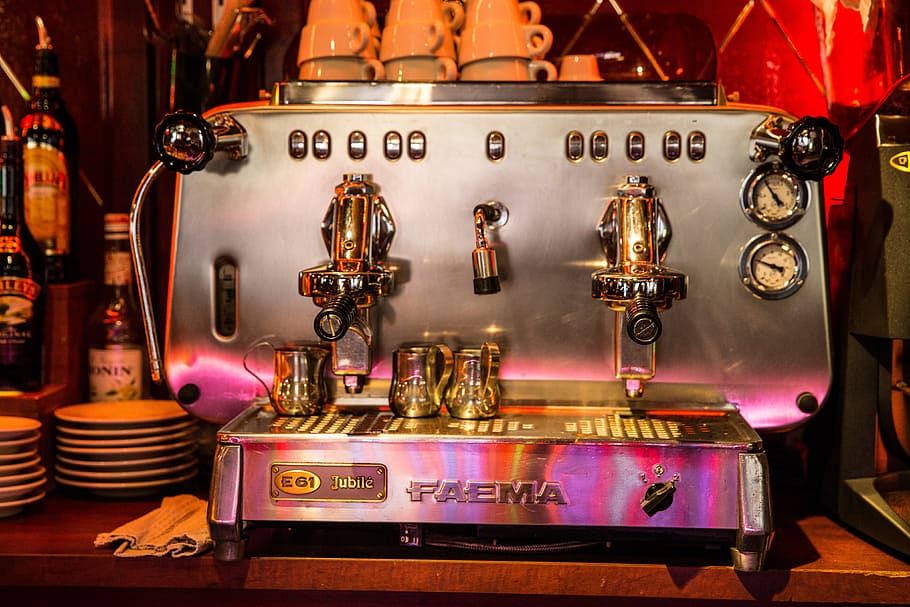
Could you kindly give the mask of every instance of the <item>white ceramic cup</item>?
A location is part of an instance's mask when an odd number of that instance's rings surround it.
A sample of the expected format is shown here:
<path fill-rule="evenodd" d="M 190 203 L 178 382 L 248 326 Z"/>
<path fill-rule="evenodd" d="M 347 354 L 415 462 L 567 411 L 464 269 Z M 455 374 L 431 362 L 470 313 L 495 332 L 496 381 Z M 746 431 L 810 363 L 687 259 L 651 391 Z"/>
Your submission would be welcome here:
<path fill-rule="evenodd" d="M 529 25 L 517 25 L 510 22 L 496 22 L 476 26 L 472 28 L 466 27 L 462 33 L 458 47 L 458 65 L 464 65 L 478 60 L 499 57 L 519 57 L 523 58 L 542 57 L 552 47 L 553 38 L 551 30 L 547 27 L 539 24 Z"/>
<path fill-rule="evenodd" d="M 420 81 L 424 82 L 435 81 L 452 81 L 456 79 L 458 74 L 457 66 L 454 60 L 448 57 L 430 56 L 423 57 L 419 56 L 413 56 L 394 59 L 384 63 L 385 80 L 402 82 L 409 81 Z"/>
<path fill-rule="evenodd" d="M 559 70 L 559 81 L 602 81 L 599 69 L 597 58 L 593 55 L 567 55 L 562 58 Z"/>
<path fill-rule="evenodd" d="M 379 80 L 384 77 L 384 67 L 378 60 L 374 59 L 355 57 L 325 57 L 305 61 L 299 66 L 298 78 L 302 80 L 337 81 L 364 81 Z"/>
<path fill-rule="evenodd" d="M 520 57 L 496 57 L 472 62 L 460 66 L 460 79 L 464 81 L 524 81 L 557 80 L 557 71 L 554 65 L 547 61 L 541 61 Z"/>
<path fill-rule="evenodd" d="M 372 8 L 373 23 L 376 21 L 375 7 L 366 0 L 310 0 L 307 15 L 307 24 L 316 24 L 330 22 L 355 23 L 363 21 L 368 23 L 368 11 Z"/>
<path fill-rule="evenodd" d="M 301 32 L 297 60 L 298 67 L 301 63 L 317 58 L 341 56 L 354 56 L 363 52 L 371 41 L 370 27 L 363 21 L 350 23 L 332 22 L 326 22 L 304 26 Z"/>
<path fill-rule="evenodd" d="M 445 26 L 441 19 L 433 22 L 408 21 L 387 25 L 383 31 L 380 49 L 380 58 L 383 62 L 402 57 L 434 55 L 441 46 L 444 38 Z"/>
<path fill-rule="evenodd" d="M 467 0 L 465 15 L 465 27 L 469 28 L 481 24 L 507 21 L 516 24 L 539 24 L 541 20 L 541 10 L 538 4 L 530 0 L 521 2 L 514 0 Z"/>

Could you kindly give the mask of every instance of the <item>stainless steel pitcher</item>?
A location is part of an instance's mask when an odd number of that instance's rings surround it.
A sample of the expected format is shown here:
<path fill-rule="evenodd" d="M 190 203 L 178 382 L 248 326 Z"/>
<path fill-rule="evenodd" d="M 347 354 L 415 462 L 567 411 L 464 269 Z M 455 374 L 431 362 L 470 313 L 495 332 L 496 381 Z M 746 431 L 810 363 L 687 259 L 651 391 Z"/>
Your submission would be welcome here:
<path fill-rule="evenodd" d="M 453 370 L 454 360 L 451 350 L 444 344 L 422 345 L 402 346 L 393 352 L 393 375 L 390 387 L 389 398 L 389 406 L 395 414 L 404 417 L 427 417 L 437 415 L 442 405 L 444 395 Z"/>
<path fill-rule="evenodd" d="M 446 395 L 447 410 L 452 417 L 464 419 L 483 419 L 493 417 L 497 414 L 501 398 L 498 377 L 500 365 L 500 350 L 497 344 L 487 342 L 479 348 L 466 348 L 458 350 L 454 356 L 454 377 Z"/>
<path fill-rule="evenodd" d="M 329 353 L 328 349 L 317 345 L 294 343 L 276 346 L 264 339 L 250 347 L 243 356 L 243 367 L 265 387 L 272 404 L 280 414 L 295 416 L 306 416 L 319 413 L 328 398 L 324 378 L 324 366 Z M 273 383 L 272 388 L 247 365 L 247 358 L 253 350 L 267 345 L 273 352 L 274 370 Z"/>

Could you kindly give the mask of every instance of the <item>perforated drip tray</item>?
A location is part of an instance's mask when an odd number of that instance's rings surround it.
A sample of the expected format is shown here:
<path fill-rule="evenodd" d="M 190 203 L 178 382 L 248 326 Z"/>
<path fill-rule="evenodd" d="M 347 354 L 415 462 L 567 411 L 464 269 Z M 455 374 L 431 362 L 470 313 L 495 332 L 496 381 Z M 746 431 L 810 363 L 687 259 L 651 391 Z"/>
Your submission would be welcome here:
<path fill-rule="evenodd" d="M 280 416 L 267 406 L 253 408 L 221 430 L 222 434 L 236 437 L 263 434 L 262 439 L 305 439 L 310 436 L 341 435 L 377 438 L 427 440 L 453 439 L 582 442 L 626 442 L 691 443 L 760 446 L 760 439 L 733 406 L 716 409 L 630 411 L 626 409 L 590 407 L 517 407 L 505 409 L 495 418 L 484 420 L 460 420 L 444 414 L 427 418 L 403 418 L 381 409 L 352 409 L 328 407 L 321 414 L 305 417 Z"/>

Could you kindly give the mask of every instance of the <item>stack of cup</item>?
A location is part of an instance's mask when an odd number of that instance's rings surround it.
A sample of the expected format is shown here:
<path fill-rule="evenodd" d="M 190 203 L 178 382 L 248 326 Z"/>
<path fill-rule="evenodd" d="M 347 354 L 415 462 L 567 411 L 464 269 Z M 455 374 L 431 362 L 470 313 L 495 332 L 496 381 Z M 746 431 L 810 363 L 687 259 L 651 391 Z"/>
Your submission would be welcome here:
<path fill-rule="evenodd" d="M 383 65 L 365 52 L 374 41 L 370 18 L 375 25 L 375 9 L 372 4 L 364 0 L 310 0 L 306 24 L 301 33 L 297 62 L 299 78 L 303 80 L 373 80 L 383 78 Z"/>
<path fill-rule="evenodd" d="M 420 81 L 455 80 L 457 76 L 457 65 L 453 57 L 439 53 L 447 34 L 451 36 L 456 23 L 457 11 L 446 11 L 445 18 L 439 0 L 392 0 L 387 14 L 380 47 L 380 59 L 383 63 L 386 79 L 396 81 Z"/>
<path fill-rule="evenodd" d="M 479 81 L 519 81 L 556 80 L 557 72 L 553 64 L 542 59 L 553 43 L 552 31 L 540 23 L 540 7 L 532 1 L 519 2 L 515 0 L 468 0 L 465 12 L 465 23 L 458 47 L 458 63 L 462 80 Z"/>

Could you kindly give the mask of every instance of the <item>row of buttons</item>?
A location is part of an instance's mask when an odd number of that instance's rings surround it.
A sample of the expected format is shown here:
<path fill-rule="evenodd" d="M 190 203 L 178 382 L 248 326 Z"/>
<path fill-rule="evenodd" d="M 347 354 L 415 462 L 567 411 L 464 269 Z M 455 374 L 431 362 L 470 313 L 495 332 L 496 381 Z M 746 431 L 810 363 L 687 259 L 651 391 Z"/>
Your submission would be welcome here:
<path fill-rule="evenodd" d="M 390 131 L 383 136 L 383 153 L 388 160 L 399 160 L 405 153 L 413 160 L 422 160 L 426 154 L 426 136 L 420 131 L 411 131 L 406 138 L 396 131 Z M 288 136 L 288 154 L 295 159 L 304 159 L 309 152 L 308 137 L 302 130 L 294 130 Z M 682 155 L 682 136 L 676 131 L 667 131 L 663 137 L 663 157 L 669 161 L 677 161 Z M 504 159 L 506 146 L 505 137 L 501 132 L 493 131 L 486 136 L 486 156 L 493 161 Z M 566 154 L 569 160 L 576 162 L 581 160 L 585 153 L 585 137 L 580 131 L 571 131 L 566 138 Z M 320 160 L 328 159 L 332 152 L 332 139 L 328 132 L 320 130 L 314 133 L 312 139 L 312 155 Z M 697 130 L 687 135 L 686 151 L 690 160 L 699 161 L 704 160 L 706 147 L 705 135 Z M 609 154 L 609 138 L 604 131 L 595 131 L 590 138 L 590 155 L 597 162 L 606 160 Z M 354 130 L 349 134 L 347 144 L 348 155 L 354 160 L 361 160 L 367 155 L 367 138 L 363 132 Z M 636 130 L 626 136 L 626 154 L 630 160 L 639 161 L 645 157 L 645 136 Z"/>
<path fill-rule="evenodd" d="M 669 131 L 664 134 L 662 144 L 663 158 L 671 162 L 681 159 L 682 154 L 682 137 L 678 132 Z M 696 162 L 704 159 L 706 151 L 706 143 L 705 136 L 700 130 L 688 133 L 686 149 L 689 159 Z M 633 131 L 626 136 L 626 156 L 633 161 L 641 161 L 645 156 L 645 137 L 641 132 Z M 606 160 L 609 154 L 609 140 L 607 134 L 602 131 L 595 131 L 590 138 L 590 151 L 592 159 L 599 162 Z M 574 163 L 584 158 L 585 139 L 584 135 L 578 131 L 571 131 L 566 138 L 566 156 Z"/>
<path fill-rule="evenodd" d="M 413 160 L 422 160 L 426 154 L 426 137 L 421 131 L 414 131 L 408 134 L 405 140 L 399 132 L 390 131 L 383 137 L 383 152 L 388 160 L 399 160 L 405 152 Z M 288 152 L 291 157 L 298 160 L 306 157 L 309 152 L 307 134 L 300 130 L 294 130 L 288 136 Z M 331 135 L 322 129 L 314 133 L 312 139 L 312 153 L 315 158 L 321 160 L 329 159 L 332 152 L 332 142 Z M 348 154 L 352 160 L 361 160 L 367 155 L 367 137 L 362 131 L 352 131 L 348 137 Z"/>

